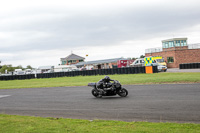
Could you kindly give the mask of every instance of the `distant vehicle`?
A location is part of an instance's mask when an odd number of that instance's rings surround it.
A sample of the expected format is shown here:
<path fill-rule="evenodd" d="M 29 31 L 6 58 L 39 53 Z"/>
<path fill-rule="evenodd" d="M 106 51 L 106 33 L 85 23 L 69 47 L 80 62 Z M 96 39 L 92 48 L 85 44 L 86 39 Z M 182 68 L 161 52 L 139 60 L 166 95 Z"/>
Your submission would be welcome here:
<path fill-rule="evenodd" d="M 119 68 L 126 67 L 130 67 L 130 66 L 133 62 L 133 60 L 118 60 L 117 63 L 117 67 Z"/>
<path fill-rule="evenodd" d="M 86 67 L 85 65 L 86 70 L 93 70 L 95 68 L 91 65 L 87 65 Z"/>
<path fill-rule="evenodd" d="M 165 72 L 167 71 L 167 67 L 163 65 L 162 65 L 159 63 L 150 63 L 146 66 L 157 66 L 158 71 L 160 72 L 164 71 L 162 72 Z"/>
<path fill-rule="evenodd" d="M 154 56 L 156 57 L 146 57 L 145 56 L 144 61 L 146 67 L 149 63 L 158 63 L 162 65 L 167 66 L 166 62 L 165 62 L 163 57 L 159 56 Z"/>
<path fill-rule="evenodd" d="M 26 72 L 21 70 L 23 69 L 15 69 L 14 73 L 12 74 L 15 75 L 24 75 L 25 73 Z"/>
<path fill-rule="evenodd" d="M 43 73 L 52 73 L 52 70 L 45 70 L 47 71 L 43 71 Z"/>
<path fill-rule="evenodd" d="M 163 65 L 162 66 L 159 62 L 157 66 L 158 71 L 162 71 L 165 72 L 167 71 L 167 67 Z"/>
<path fill-rule="evenodd" d="M 138 58 L 140 59 L 136 59 L 131 65 L 130 63 L 130 66 L 135 67 L 141 67 L 145 65 L 144 60 L 144 58 Z"/>
<path fill-rule="evenodd" d="M 42 74 L 43 73 L 50 73 L 54 72 L 54 66 L 41 66 L 39 67 L 38 67 L 37 71 L 40 70 Z"/>
<path fill-rule="evenodd" d="M 165 60 L 161 57 L 147 57 L 143 58 L 137 59 L 130 65 L 134 67 L 149 66 L 157 66 L 158 71 L 162 72 L 160 71 L 166 72 L 167 70 L 166 63 L 162 61 L 164 61 Z"/>
<path fill-rule="evenodd" d="M 32 72 L 32 74 L 37 74 L 42 73 L 42 71 L 37 69 L 33 69 Z"/>
<path fill-rule="evenodd" d="M 157 59 L 153 60 L 156 61 L 153 63 L 158 63 L 164 66 L 166 66 L 166 63 L 163 58 L 161 59 Z"/>
<path fill-rule="evenodd" d="M 32 74 L 32 70 L 30 69 L 26 69 L 25 72 L 25 74 Z"/>
<path fill-rule="evenodd" d="M 58 65 L 60 66 L 56 66 L 54 69 L 54 72 L 66 72 L 73 71 L 77 70 L 77 67 L 74 65 Z"/>
<path fill-rule="evenodd" d="M 79 69 L 82 71 L 87 70 L 85 67 L 83 67 Z"/>
<path fill-rule="evenodd" d="M 0 76 L 8 76 L 12 75 L 12 73 L 9 73 L 5 74 L 0 74 Z"/>

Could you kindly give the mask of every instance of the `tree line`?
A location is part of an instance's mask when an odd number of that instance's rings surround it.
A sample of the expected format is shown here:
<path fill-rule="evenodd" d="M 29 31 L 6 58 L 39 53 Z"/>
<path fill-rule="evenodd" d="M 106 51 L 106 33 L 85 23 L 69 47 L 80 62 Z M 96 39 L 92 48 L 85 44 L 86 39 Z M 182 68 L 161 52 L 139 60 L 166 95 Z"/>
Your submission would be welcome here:
<path fill-rule="evenodd" d="M 29 65 L 25 68 L 24 68 L 20 65 L 16 67 L 14 67 L 11 65 L 2 65 L 4 66 L 0 66 L 0 73 L 5 73 L 6 69 L 8 73 L 9 72 L 12 72 L 16 69 L 23 69 L 21 70 L 30 69 L 34 69 Z"/>

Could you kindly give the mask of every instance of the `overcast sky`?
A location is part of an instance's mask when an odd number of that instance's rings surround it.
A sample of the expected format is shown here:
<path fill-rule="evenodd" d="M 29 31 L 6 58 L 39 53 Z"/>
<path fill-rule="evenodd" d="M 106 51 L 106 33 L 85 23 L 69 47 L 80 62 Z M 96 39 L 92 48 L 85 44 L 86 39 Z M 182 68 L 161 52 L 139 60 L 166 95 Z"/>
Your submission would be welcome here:
<path fill-rule="evenodd" d="M 140 1 L 132 0 L 35 0 L 31 1 L 27 0 L 5 0 L 0 2 L 0 60 L 2 61 L 1 65 L 7 64 L 11 64 L 14 66 L 22 65 L 24 68 L 28 65 L 35 67 L 60 64 L 60 58 L 64 58 L 72 52 L 83 57 L 87 54 L 86 61 L 125 57 L 138 57 L 145 54 L 145 49 L 149 48 L 162 47 L 161 40 L 180 37 L 188 37 L 188 44 L 196 43 L 200 43 L 200 0 L 138 0 Z"/>

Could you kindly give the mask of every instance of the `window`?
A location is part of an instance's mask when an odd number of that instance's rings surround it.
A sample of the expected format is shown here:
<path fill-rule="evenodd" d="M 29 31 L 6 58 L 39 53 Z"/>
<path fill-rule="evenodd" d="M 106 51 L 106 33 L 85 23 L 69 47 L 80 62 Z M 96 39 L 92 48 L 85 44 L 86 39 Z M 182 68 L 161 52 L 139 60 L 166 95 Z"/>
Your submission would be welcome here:
<path fill-rule="evenodd" d="M 169 48 L 168 43 L 169 42 L 163 42 L 163 48 Z"/>
<path fill-rule="evenodd" d="M 163 48 L 167 48 L 165 46 L 165 42 L 163 42 Z"/>
<path fill-rule="evenodd" d="M 173 41 L 170 41 L 169 43 L 169 47 L 174 47 L 174 45 Z"/>
<path fill-rule="evenodd" d="M 172 57 L 167 57 L 167 63 L 173 63 L 174 62 L 174 58 Z"/>
<path fill-rule="evenodd" d="M 181 42 L 181 46 L 184 46 L 183 41 L 182 39 Z"/>
<path fill-rule="evenodd" d="M 157 59 L 157 62 L 161 63 L 164 62 L 164 59 Z"/>
<path fill-rule="evenodd" d="M 184 46 L 187 46 L 186 40 L 184 40 L 183 43 Z"/>
<path fill-rule="evenodd" d="M 66 61 L 62 61 L 62 65 L 65 65 L 66 63 Z"/>
<path fill-rule="evenodd" d="M 72 60 L 73 63 L 76 63 L 76 60 Z"/>
<path fill-rule="evenodd" d="M 180 46 L 180 41 L 178 41 L 180 40 L 176 41 L 176 46 Z"/>

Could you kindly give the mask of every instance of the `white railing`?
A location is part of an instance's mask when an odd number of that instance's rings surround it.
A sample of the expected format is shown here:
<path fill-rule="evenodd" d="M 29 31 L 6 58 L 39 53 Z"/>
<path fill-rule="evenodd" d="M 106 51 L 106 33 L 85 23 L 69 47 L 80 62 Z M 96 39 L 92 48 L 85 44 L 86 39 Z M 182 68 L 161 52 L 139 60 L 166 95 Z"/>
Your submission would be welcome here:
<path fill-rule="evenodd" d="M 160 48 L 153 48 L 145 49 L 145 53 L 151 53 L 162 52 L 163 51 L 162 48 L 158 47 Z M 198 44 L 188 44 L 188 49 L 200 49 L 200 43 L 196 43 Z"/>
<path fill-rule="evenodd" d="M 162 48 L 160 46 L 159 48 L 155 48 L 145 49 L 145 53 L 149 53 L 162 52 Z"/>
<path fill-rule="evenodd" d="M 188 45 L 188 49 L 200 49 L 200 43 L 196 44 L 190 44 Z"/>

